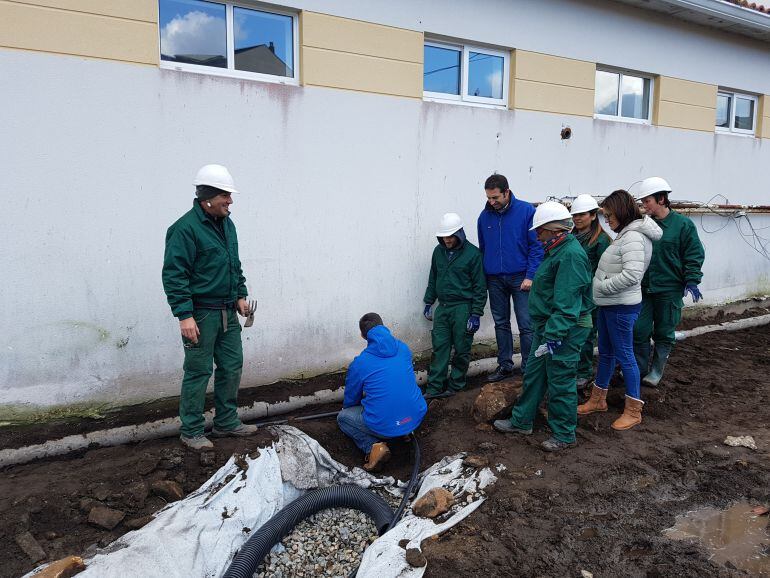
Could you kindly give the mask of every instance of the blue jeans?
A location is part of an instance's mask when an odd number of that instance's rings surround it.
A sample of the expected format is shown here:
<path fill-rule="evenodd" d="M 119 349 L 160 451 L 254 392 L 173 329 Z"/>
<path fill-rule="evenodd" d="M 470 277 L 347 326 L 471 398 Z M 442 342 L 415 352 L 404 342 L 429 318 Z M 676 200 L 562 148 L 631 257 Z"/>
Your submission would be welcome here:
<path fill-rule="evenodd" d="M 348 437 L 350 437 L 363 452 L 368 455 L 373 444 L 383 440 L 369 429 L 366 425 L 363 419 L 363 405 L 358 405 L 342 409 L 337 416 L 337 421 L 340 428 Z"/>
<path fill-rule="evenodd" d="M 615 369 L 616 362 L 620 364 L 623 373 L 627 396 L 640 400 L 640 375 L 633 349 L 633 335 L 634 325 L 641 309 L 641 303 L 633 305 L 600 306 L 597 319 L 599 358 L 596 381 L 598 387 L 606 390 L 609 386 L 609 381 Z"/>
<path fill-rule="evenodd" d="M 507 370 L 513 370 L 513 338 L 511 326 L 511 299 L 513 299 L 513 307 L 520 335 L 521 353 L 522 360 L 521 369 L 524 374 L 532 342 L 533 335 L 528 308 L 528 301 L 529 293 L 520 289 L 521 284 L 527 276 L 525 272 L 513 275 L 487 275 L 487 283 L 491 311 L 495 324 L 495 331 L 498 350 L 498 365 Z"/>

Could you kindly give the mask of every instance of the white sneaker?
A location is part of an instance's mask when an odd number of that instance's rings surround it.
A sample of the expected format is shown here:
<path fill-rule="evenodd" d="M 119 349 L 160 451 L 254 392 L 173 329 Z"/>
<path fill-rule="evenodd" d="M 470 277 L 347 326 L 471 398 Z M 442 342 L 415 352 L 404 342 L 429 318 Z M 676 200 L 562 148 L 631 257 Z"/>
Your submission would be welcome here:
<path fill-rule="evenodd" d="M 213 443 L 204 435 L 200 435 L 191 437 L 179 436 L 182 444 L 195 451 L 209 450 L 214 448 Z"/>

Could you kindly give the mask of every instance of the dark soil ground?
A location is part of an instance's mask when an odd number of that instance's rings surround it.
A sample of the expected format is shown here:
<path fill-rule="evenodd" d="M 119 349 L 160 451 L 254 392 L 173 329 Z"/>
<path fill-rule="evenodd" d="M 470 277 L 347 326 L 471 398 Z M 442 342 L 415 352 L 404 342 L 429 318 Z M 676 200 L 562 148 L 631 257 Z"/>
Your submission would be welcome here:
<path fill-rule="evenodd" d="M 597 577 L 622 576 L 745 576 L 741 571 L 711 563 L 707 552 L 696 544 L 666 540 L 660 531 L 673 525 L 675 516 L 701 506 L 723 507 L 739 499 L 765 505 L 770 498 L 770 325 L 741 331 L 711 333 L 679 343 L 673 351 L 662 389 L 642 391 L 646 401 L 643 425 L 624 433 L 614 432 L 609 425 L 621 411 L 623 389 L 611 390 L 609 412 L 582 418 L 578 431 L 578 447 L 558 455 L 544 454 L 538 444 L 549 435 L 544 422 L 536 424 L 534 435 L 528 438 L 506 436 L 476 425 L 469 412 L 481 380 L 472 380 L 467 392 L 433 403 L 419 432 L 424 467 L 447 455 L 462 451 L 481 454 L 507 467 L 490 491 L 488 501 L 465 521 L 439 538 L 422 544 L 428 563 L 427 576 L 578 576 L 585 569 Z M 166 503 L 148 490 L 150 482 L 161 479 L 176 480 L 186 493 L 196 489 L 235 452 L 252 451 L 271 442 L 267 431 L 246 440 L 217 440 L 215 453 L 202 456 L 183 450 L 174 438 L 112 448 L 99 448 L 0 470 L 0 576 L 17 577 L 36 566 L 14 541 L 17 535 L 29 531 L 51 559 L 86 552 L 95 545 L 105 545 L 129 530 L 128 521 L 143 518 Z M 320 441 L 337 460 L 348 465 L 360 465 L 363 457 L 330 419 L 292 423 Z M 87 524 L 88 510 L 98 502 L 126 513 L 125 520 L 110 532 Z M 403 479 L 409 474 L 411 457 L 408 444 L 393 444 L 394 456 L 384 471 Z M 721 444 L 726 435 L 753 435 L 759 449 L 732 448 Z M 325 407 L 315 407 L 305 413 L 323 412 Z"/>

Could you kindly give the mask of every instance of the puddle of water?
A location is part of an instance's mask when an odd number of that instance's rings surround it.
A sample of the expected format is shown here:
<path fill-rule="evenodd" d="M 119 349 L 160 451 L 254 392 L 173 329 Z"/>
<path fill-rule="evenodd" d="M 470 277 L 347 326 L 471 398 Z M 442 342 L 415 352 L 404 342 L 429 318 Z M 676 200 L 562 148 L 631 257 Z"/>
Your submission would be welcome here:
<path fill-rule="evenodd" d="M 722 565 L 729 561 L 737 568 L 759 576 L 770 576 L 770 529 L 767 515 L 759 516 L 752 513 L 752 505 L 745 503 L 739 503 L 726 510 L 719 510 L 712 508 L 705 508 L 689 512 L 684 515 L 677 516 L 675 526 L 662 532 L 666 537 L 677 540 L 696 539 L 712 553 L 712 560 Z"/>

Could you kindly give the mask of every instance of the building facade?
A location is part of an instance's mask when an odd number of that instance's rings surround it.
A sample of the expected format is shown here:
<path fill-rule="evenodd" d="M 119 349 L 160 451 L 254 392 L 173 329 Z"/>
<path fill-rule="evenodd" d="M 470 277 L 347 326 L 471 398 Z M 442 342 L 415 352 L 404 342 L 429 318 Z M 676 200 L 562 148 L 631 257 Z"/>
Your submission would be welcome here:
<path fill-rule="evenodd" d="M 192 176 L 203 163 L 228 165 L 240 190 L 232 209 L 250 294 L 260 301 L 254 328 L 244 331 L 244 386 L 337 370 L 361 349 L 356 322 L 365 311 L 377 311 L 416 351 L 430 347 L 429 326 L 420 316 L 436 222 L 448 210 L 462 214 L 470 240 L 476 240 L 475 221 L 484 204 L 483 182 L 493 171 L 506 174 L 517 197 L 534 202 L 586 193 L 603 195 L 655 174 L 672 183 L 674 199 L 703 204 L 770 205 L 770 15 L 717 0 L 639 2 L 600 0 L 476 0 L 415 1 L 291 0 L 281 5 L 180 0 L 0 0 L 0 133 L 6 169 L 0 187 L 6 212 L 0 262 L 4 283 L 0 320 L 0 412 L 28 406 L 102 402 L 118 404 L 178 395 L 182 354 L 177 324 L 166 305 L 160 279 L 165 229 L 193 202 Z M 709 303 L 770 291 L 766 212 L 749 209 L 747 213 L 696 210 L 692 215 L 708 252 L 702 289 Z M 490 315 L 485 315 L 480 338 L 493 337 Z"/>

